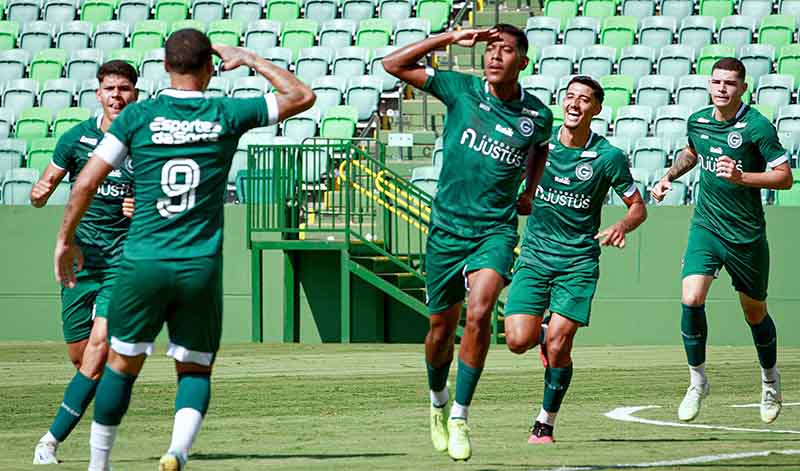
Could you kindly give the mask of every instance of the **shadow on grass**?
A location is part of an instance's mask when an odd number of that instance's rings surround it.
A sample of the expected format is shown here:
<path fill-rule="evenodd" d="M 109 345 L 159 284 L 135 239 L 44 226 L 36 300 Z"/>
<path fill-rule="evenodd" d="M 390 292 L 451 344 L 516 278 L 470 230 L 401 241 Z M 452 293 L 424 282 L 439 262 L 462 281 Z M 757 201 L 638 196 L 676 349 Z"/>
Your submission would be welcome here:
<path fill-rule="evenodd" d="M 201 461 L 224 460 L 240 459 L 249 460 L 257 459 L 262 460 L 303 459 L 325 460 L 336 459 L 361 458 L 382 458 L 406 456 L 406 453 L 308 453 L 286 454 L 265 454 L 243 453 L 239 454 L 235 453 L 210 453 L 204 454 L 193 454 L 189 456 L 190 461 L 196 460 Z"/>

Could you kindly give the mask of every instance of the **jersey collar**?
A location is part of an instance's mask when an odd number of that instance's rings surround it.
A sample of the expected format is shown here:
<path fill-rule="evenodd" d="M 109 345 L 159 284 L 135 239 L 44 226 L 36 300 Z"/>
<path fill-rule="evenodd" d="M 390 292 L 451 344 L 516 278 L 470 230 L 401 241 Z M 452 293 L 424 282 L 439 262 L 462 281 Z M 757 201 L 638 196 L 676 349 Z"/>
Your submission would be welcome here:
<path fill-rule="evenodd" d="M 491 94 L 489 87 L 488 80 L 487 82 L 484 78 L 483 82 L 484 84 L 484 90 L 485 94 L 502 103 L 509 103 L 502 100 Z M 520 95 L 518 101 L 522 102 L 524 99 L 524 90 L 521 85 L 520 87 L 519 85 Z"/>
<path fill-rule="evenodd" d="M 183 99 L 196 98 L 203 98 L 203 92 L 199 91 L 180 90 L 171 88 L 169 88 L 162 91 L 161 94 L 175 98 Z"/>
<path fill-rule="evenodd" d="M 581 150 L 585 153 L 588 148 L 592 145 L 596 135 L 591 129 L 586 142 L 583 147 L 573 148 L 574 147 L 569 147 L 565 145 L 561 142 L 560 137 L 563 127 L 564 126 L 559 126 L 557 134 L 557 143 L 561 146 L 566 149 L 573 150 Z"/>

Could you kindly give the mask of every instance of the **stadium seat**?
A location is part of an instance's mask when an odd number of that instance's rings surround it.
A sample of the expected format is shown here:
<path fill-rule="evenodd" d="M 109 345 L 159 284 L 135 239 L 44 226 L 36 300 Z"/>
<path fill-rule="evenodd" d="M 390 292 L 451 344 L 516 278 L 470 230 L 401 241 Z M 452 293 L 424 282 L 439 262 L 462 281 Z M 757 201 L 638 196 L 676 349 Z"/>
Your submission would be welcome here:
<path fill-rule="evenodd" d="M 337 50 L 335 56 L 332 68 L 332 75 L 341 76 L 346 78 L 363 75 L 369 58 L 369 50 L 358 47 L 345 47 Z"/>
<path fill-rule="evenodd" d="M 620 107 L 629 105 L 631 97 L 635 89 L 635 83 L 633 77 L 622 75 L 607 75 L 600 78 L 599 82 L 603 88 L 605 93 L 604 106 L 607 105 L 612 109 L 616 109 Z"/>
<path fill-rule="evenodd" d="M 782 15 L 786 15 L 796 17 L 800 14 L 800 2 L 797 0 L 779 0 L 778 5 L 778 13 Z"/>
<path fill-rule="evenodd" d="M 324 46 L 315 46 L 317 47 L 304 48 L 300 50 L 298 59 L 295 64 L 294 73 L 301 80 L 307 84 L 311 84 L 314 79 L 321 76 L 327 75 L 329 67 L 333 60 L 334 53 L 332 49 Z"/>
<path fill-rule="evenodd" d="M 263 50 L 263 57 L 269 60 L 275 64 L 287 70 L 288 70 L 292 61 L 292 52 L 290 49 L 282 47 L 275 47 Z"/>
<path fill-rule="evenodd" d="M 118 21 L 107 21 L 97 25 L 93 37 L 93 48 L 102 50 L 106 53 L 116 49 L 121 49 L 125 47 L 127 35 L 128 37 L 129 26 L 125 23 Z"/>
<path fill-rule="evenodd" d="M 639 79 L 643 76 L 651 74 L 652 68 L 655 61 L 655 50 L 649 46 L 637 45 L 633 45 L 622 49 L 618 63 L 618 71 L 619 75 L 625 75 L 631 77 L 634 82 L 634 86 L 638 85 Z"/>
<path fill-rule="evenodd" d="M 758 111 L 771 122 L 773 122 L 775 117 L 775 110 L 772 106 L 764 104 L 757 103 L 750 106 Z"/>
<path fill-rule="evenodd" d="M 144 55 L 141 63 L 140 74 L 143 77 L 152 79 L 154 82 L 168 76 L 164 67 L 165 55 L 164 47 L 147 51 Z"/>
<path fill-rule="evenodd" d="M 90 47 L 93 27 L 92 24 L 84 21 L 70 21 L 61 27 L 56 37 L 56 47 L 70 51 L 87 48 Z"/>
<path fill-rule="evenodd" d="M 281 30 L 281 23 L 273 20 L 257 20 L 249 23 L 244 38 L 244 46 L 260 54 L 266 49 L 278 46 Z"/>
<path fill-rule="evenodd" d="M 540 50 L 537 46 L 533 45 L 529 45 L 527 53 L 528 60 L 529 58 L 528 64 L 524 70 L 520 73 L 520 77 L 529 76 L 533 74 L 534 69 L 538 63 L 540 55 Z"/>
<path fill-rule="evenodd" d="M 531 16 L 527 21 L 525 29 L 525 33 L 530 45 L 535 44 L 540 46 L 557 44 L 561 28 L 561 19 L 548 16 Z"/>
<path fill-rule="evenodd" d="M 718 60 L 725 57 L 735 57 L 736 53 L 736 50 L 734 46 L 723 44 L 711 44 L 702 48 L 697 63 L 697 73 L 701 75 L 711 75 L 711 71 L 714 64 Z"/>
<path fill-rule="evenodd" d="M 304 139 L 313 137 L 317 134 L 317 130 L 321 116 L 320 110 L 314 107 L 308 110 L 292 117 L 284 121 L 282 125 L 282 135 L 291 138 L 296 141 L 302 143 Z"/>
<path fill-rule="evenodd" d="M 61 25 L 74 20 L 76 15 L 76 3 L 71 0 L 45 0 L 43 10 L 42 19 L 52 24 L 56 24 Z"/>
<path fill-rule="evenodd" d="M 221 44 L 231 46 L 238 46 L 243 32 L 243 25 L 240 21 L 227 19 L 220 20 L 212 21 L 209 25 L 207 34 L 212 43 Z"/>
<path fill-rule="evenodd" d="M 601 112 L 593 117 L 591 123 L 591 130 L 595 133 L 602 136 L 606 136 L 608 133 L 608 129 L 612 121 L 612 109 L 604 104 L 601 109 Z"/>
<path fill-rule="evenodd" d="M 642 18 L 639 29 L 639 44 L 648 46 L 658 51 L 662 47 L 672 44 L 674 36 L 677 30 L 677 22 L 676 18 L 669 16 L 651 16 Z"/>
<path fill-rule="evenodd" d="M 792 44 L 781 47 L 776 66 L 778 74 L 792 75 L 796 83 L 800 83 L 800 44 Z"/>
<path fill-rule="evenodd" d="M 401 47 L 416 42 L 420 41 L 426 38 L 430 35 L 430 24 L 429 20 L 422 18 L 408 18 L 397 23 L 395 31 L 393 44 L 398 47 Z"/>
<path fill-rule="evenodd" d="M 313 47 L 316 36 L 319 30 L 319 24 L 311 20 L 299 19 L 286 22 L 282 33 L 281 46 L 291 50 L 293 60 L 298 57 L 300 49 Z"/>
<path fill-rule="evenodd" d="M 599 79 L 599 78 L 612 73 L 616 59 L 616 49 L 606 46 L 589 46 L 583 48 L 579 65 L 578 70 L 580 74 L 592 76 Z"/>
<path fill-rule="evenodd" d="M 29 195 L 33 185 L 39 179 L 39 170 L 28 168 L 16 168 L 8 171 L 0 189 L 1 191 L 3 204 L 8 205 L 30 205 Z"/>
<path fill-rule="evenodd" d="M 268 81 L 263 77 L 259 75 L 259 76 L 238 77 L 233 83 L 230 92 L 230 97 L 240 98 L 255 97 L 262 96 L 268 92 L 270 85 Z"/>
<path fill-rule="evenodd" d="M 324 112 L 320 127 L 320 133 L 321 137 L 329 139 L 349 139 L 354 135 L 358 118 L 358 110 L 353 107 L 344 105 L 330 107 Z"/>
<path fill-rule="evenodd" d="M 280 22 L 290 21 L 300 17 L 300 4 L 294 0 L 268 0 L 266 8 L 266 18 Z"/>
<path fill-rule="evenodd" d="M 742 46 L 739 52 L 738 58 L 742 61 L 745 66 L 748 76 L 752 76 L 757 84 L 759 79 L 762 75 L 768 74 L 772 72 L 772 67 L 775 57 L 775 49 L 773 46 L 764 44 L 751 44 Z"/>
<path fill-rule="evenodd" d="M 575 48 L 571 46 L 561 45 L 554 45 L 542 47 L 538 68 L 539 74 L 552 76 L 557 78 L 572 74 L 573 64 L 576 62 L 577 52 Z"/>
<path fill-rule="evenodd" d="M 382 63 L 382 58 L 397 50 L 398 48 L 394 46 L 387 46 L 387 47 L 375 49 L 373 52 L 373 56 L 370 60 L 370 65 L 368 69 L 369 74 L 381 79 L 383 84 L 382 92 L 388 92 L 397 89 L 400 84 L 400 80 L 396 77 L 386 72 Z"/>
<path fill-rule="evenodd" d="M 775 124 L 776 128 L 779 133 L 787 133 L 800 134 L 800 105 L 787 105 L 778 109 Z"/>
<path fill-rule="evenodd" d="M 351 20 L 356 22 L 373 17 L 376 6 L 376 2 L 372 0 L 343 0 L 342 5 L 342 18 Z"/>
<path fill-rule="evenodd" d="M 706 105 L 710 104 L 710 97 L 708 91 L 709 82 L 711 77 L 708 75 L 688 75 L 679 78 L 677 83 L 676 98 L 676 104 L 688 106 L 690 109 L 695 110 Z"/>
<path fill-rule="evenodd" d="M 207 24 L 214 21 L 223 19 L 225 17 L 226 3 L 224 0 L 193 0 L 191 7 L 192 17 L 194 19 Z M 252 20 L 256 18 L 251 18 Z"/>
<path fill-rule="evenodd" d="M 57 138 L 74 126 L 90 118 L 91 113 L 88 109 L 79 107 L 69 107 L 58 111 L 53 122 L 53 137 Z"/>
<path fill-rule="evenodd" d="M 437 192 L 438 180 L 440 171 L 440 167 L 430 166 L 426 166 L 424 167 L 417 167 L 413 169 L 410 181 L 421 190 L 426 193 L 431 197 L 435 196 Z"/>
<path fill-rule="evenodd" d="M 81 83 L 77 101 L 78 106 L 90 109 L 90 111 L 98 109 L 99 105 L 96 98 L 96 91 L 99 87 L 98 79 L 94 78 L 84 80 Z"/>
<path fill-rule="evenodd" d="M 205 96 L 210 98 L 213 97 L 224 97 L 228 95 L 230 90 L 231 85 L 229 79 L 222 77 L 216 76 L 211 78 L 207 87 L 205 91 Z"/>
<path fill-rule="evenodd" d="M 320 45 L 336 49 L 351 46 L 354 38 L 357 25 L 355 21 L 347 19 L 334 19 L 326 22 L 322 24 L 319 40 Z"/>
<path fill-rule="evenodd" d="M 39 106 L 54 110 L 58 110 L 71 107 L 74 97 L 77 92 L 77 85 L 76 81 L 68 78 L 60 78 L 58 79 L 52 79 L 45 82 L 39 97 Z"/>
<path fill-rule="evenodd" d="M 29 147 L 33 138 L 47 137 L 49 135 L 50 127 L 52 121 L 53 111 L 46 108 L 37 107 L 22 110 L 16 123 L 15 130 L 15 137 L 26 141 Z"/>
<path fill-rule="evenodd" d="M 759 20 L 764 17 L 772 14 L 773 4 L 773 0 L 740 0 L 739 2 L 738 11 L 740 15 L 755 18 Z"/>
<path fill-rule="evenodd" d="M 429 20 L 431 24 L 431 32 L 437 33 L 442 31 L 447 27 L 451 13 L 452 5 L 449 0 L 417 0 L 416 7 L 417 16 L 421 18 L 425 18 Z"/>
<path fill-rule="evenodd" d="M 596 44 L 600 27 L 598 18 L 580 16 L 570 19 L 570 20 L 565 30 L 563 44 L 574 47 L 578 50 Z"/>
<path fill-rule="evenodd" d="M 66 70 L 65 75 L 69 78 L 79 82 L 83 80 L 95 77 L 98 70 L 103 61 L 104 55 L 102 49 L 78 49 L 72 51 L 69 59 L 66 65 Z"/>
<path fill-rule="evenodd" d="M 623 0 L 621 14 L 624 16 L 629 16 L 637 18 L 643 18 L 651 16 L 655 14 L 656 4 L 656 0 Z"/>
<path fill-rule="evenodd" d="M 154 94 L 155 90 L 155 86 L 154 82 L 150 79 L 139 77 L 135 85 L 135 87 L 138 92 L 138 101 L 143 101 L 151 98 Z M 213 82 L 216 77 L 212 77 L 211 82 Z"/>
<path fill-rule="evenodd" d="M 792 43 L 794 34 L 796 27 L 795 18 L 785 15 L 770 15 L 763 18 L 758 33 L 758 43 L 772 45 L 777 51 L 784 45 Z"/>
<path fill-rule="evenodd" d="M 667 153 L 667 143 L 659 137 L 643 137 L 636 140 L 632 152 L 632 159 L 633 167 L 649 169 L 650 170 L 664 169 L 666 165 Z"/>
<path fill-rule="evenodd" d="M 556 90 L 556 80 L 553 76 L 539 75 L 533 75 L 520 78 L 520 84 L 524 90 L 538 98 L 543 104 L 548 105 L 552 102 L 553 95 Z"/>
<path fill-rule="evenodd" d="M 17 22 L 7 21 L 0 21 L 0 51 L 14 49 L 16 46 L 19 29 L 19 25 Z"/>
<path fill-rule="evenodd" d="M 752 43 L 752 41 L 756 26 L 756 20 L 754 17 L 734 15 L 736 16 L 728 16 L 722 19 L 718 35 L 718 44 L 727 44 L 738 48 Z"/>
<path fill-rule="evenodd" d="M 324 115 L 327 109 L 341 104 L 343 94 L 346 87 L 346 78 L 335 76 L 326 76 L 315 79 L 312 83 L 311 87 L 317 97 L 315 105 L 320 111 Z"/>
<path fill-rule="evenodd" d="M 31 140 L 30 149 L 27 156 L 27 167 L 29 168 L 36 169 L 41 175 L 51 162 L 57 139 L 44 137 Z"/>
<path fill-rule="evenodd" d="M 182 19 L 184 20 L 179 20 L 172 23 L 169 28 L 169 34 L 182 29 L 194 29 L 201 32 L 205 33 L 206 29 L 206 23 L 198 20 L 192 19 Z"/>
<path fill-rule="evenodd" d="M 412 15 L 413 0 L 380 0 L 378 8 L 378 17 L 389 20 L 395 26 L 401 21 L 411 17 Z"/>
<path fill-rule="evenodd" d="M 695 50 L 699 50 L 705 46 L 713 42 L 714 34 L 716 29 L 715 22 L 715 18 L 710 16 L 688 16 L 682 20 L 678 35 L 678 43 L 693 47 Z"/>
<path fill-rule="evenodd" d="M 714 18 L 718 27 L 722 19 L 722 18 L 734 14 L 734 9 L 733 0 L 700 0 L 699 7 L 699 14 L 702 16 L 709 16 Z"/>
<path fill-rule="evenodd" d="M 679 135 L 686 135 L 686 125 L 688 117 L 692 114 L 692 110 L 689 106 L 681 105 L 668 105 L 657 108 L 653 126 L 654 135 L 660 137 L 673 137 Z"/>
<path fill-rule="evenodd" d="M 9 170 L 22 167 L 25 159 L 27 145 L 24 141 L 17 139 L 12 139 L 0 138 L 0 183 L 3 177 Z"/>
<path fill-rule="evenodd" d="M 345 100 L 346 104 L 357 109 L 358 113 L 358 121 L 364 121 L 369 120 L 373 114 L 377 112 L 380 101 L 380 96 L 383 86 L 382 78 L 366 75 L 349 78 L 345 95 Z"/>
<path fill-rule="evenodd" d="M 391 21 L 381 18 L 364 19 L 359 23 L 359 27 L 356 36 L 355 46 L 362 47 L 369 49 L 388 46 L 391 40 L 393 29 L 393 25 Z"/>
<path fill-rule="evenodd" d="M 564 114 L 563 107 L 559 104 L 554 104 L 548 106 L 553 115 L 553 129 L 557 129 L 563 124 L 564 118 Z"/>
<path fill-rule="evenodd" d="M 560 107 L 563 102 L 564 98 L 566 94 L 567 87 L 574 75 L 567 75 L 561 76 L 558 80 L 558 85 L 556 91 L 554 104 Z"/>
<path fill-rule="evenodd" d="M 570 18 L 578 16 L 579 5 L 577 0 L 546 0 L 544 7 L 544 14 L 545 16 L 559 19 L 561 29 L 565 28 Z"/>
<path fill-rule="evenodd" d="M 657 73 L 660 75 L 667 75 L 676 78 L 682 76 L 691 74 L 692 70 L 692 65 L 695 58 L 695 51 L 692 47 L 678 44 L 666 46 L 662 48 L 660 54 L 657 64 Z"/>
<path fill-rule="evenodd" d="M 634 44 L 636 34 L 638 26 L 638 20 L 633 17 L 618 16 L 616 17 L 608 17 L 603 20 L 601 32 L 601 44 L 619 49 L 629 46 Z"/>
<path fill-rule="evenodd" d="M 38 93 L 39 83 L 32 79 L 18 79 L 6 82 L 3 88 L 3 106 L 14 110 L 15 116 L 19 116 L 22 110 L 33 107 Z"/>
<path fill-rule="evenodd" d="M 794 80 L 791 75 L 771 74 L 765 74 L 760 77 L 756 94 L 756 102 L 760 104 L 765 104 L 777 109 L 790 103 L 793 90 L 794 90 Z"/>
<path fill-rule="evenodd" d="M 614 132 L 615 136 L 624 136 L 630 139 L 634 139 L 647 136 L 653 113 L 650 106 L 636 105 L 617 107 L 614 125 Z M 628 148 L 626 152 L 631 151 Z"/>
<path fill-rule="evenodd" d="M 614 16 L 616 13 L 617 4 L 615 0 L 584 0 L 583 3 L 582 15 L 584 16 L 596 18 L 601 20 L 607 17 Z"/>
<path fill-rule="evenodd" d="M 232 0 L 229 5 L 229 18 L 233 20 L 239 21 L 245 24 L 250 21 L 261 18 L 264 8 L 263 3 L 259 0 Z"/>
<path fill-rule="evenodd" d="M 112 60 L 121 60 L 129 63 L 133 67 L 138 70 L 142 57 L 142 52 L 136 49 L 130 48 L 123 48 L 109 51 L 106 58 L 107 61 Z"/>
<path fill-rule="evenodd" d="M 641 78 L 638 85 L 636 93 L 636 104 L 649 106 L 653 108 L 668 105 L 675 87 L 675 80 L 672 76 L 656 75 L 649 75 Z"/>
<path fill-rule="evenodd" d="M 26 50 L 35 56 L 40 51 L 51 47 L 55 33 L 55 26 L 43 21 L 34 21 L 29 23 L 23 24 L 22 31 L 19 38 L 20 44 L 20 48 Z"/>
<path fill-rule="evenodd" d="M 0 107 L 0 139 L 5 139 L 11 135 L 11 131 L 15 123 L 16 119 L 14 111 L 10 108 Z M 3 173 L 0 170 L 0 179 Z"/>
<path fill-rule="evenodd" d="M 335 19 L 338 13 L 339 3 L 337 0 L 306 0 L 304 7 L 305 13 L 304 18 L 321 23 Z"/>
<path fill-rule="evenodd" d="M 0 52 L 0 84 L 8 80 L 22 79 L 25 75 L 25 72 L 31 60 L 31 55 L 28 51 L 21 49 L 12 49 L 10 50 Z"/>
<path fill-rule="evenodd" d="M 159 20 L 147 20 L 136 23 L 130 39 L 130 48 L 144 52 L 163 47 L 164 42 L 168 31 L 168 26 L 166 22 Z"/>
<path fill-rule="evenodd" d="M 6 17 L 8 20 L 17 22 L 22 25 L 33 22 L 39 19 L 40 13 L 41 2 L 37 0 L 8 0 L 6 4 Z"/>
<path fill-rule="evenodd" d="M 693 0 L 662 0 L 661 5 L 661 15 L 664 16 L 674 17 L 679 23 L 684 18 L 691 15 L 694 8 Z"/>
<path fill-rule="evenodd" d="M 114 17 L 115 7 L 113 2 L 106 0 L 85 0 L 81 8 L 81 12 L 80 19 L 96 25 L 113 19 Z"/>
<path fill-rule="evenodd" d="M 251 69 L 244 65 L 238 67 L 234 69 L 228 70 L 224 70 L 224 64 L 220 61 L 217 65 L 217 75 L 225 78 L 232 81 L 236 79 L 236 78 L 249 76 L 251 73 Z"/>
<path fill-rule="evenodd" d="M 127 24 L 130 28 L 134 28 L 137 23 L 148 20 L 150 16 L 150 9 L 151 5 L 149 0 L 121 0 L 118 7 L 117 19 Z"/>

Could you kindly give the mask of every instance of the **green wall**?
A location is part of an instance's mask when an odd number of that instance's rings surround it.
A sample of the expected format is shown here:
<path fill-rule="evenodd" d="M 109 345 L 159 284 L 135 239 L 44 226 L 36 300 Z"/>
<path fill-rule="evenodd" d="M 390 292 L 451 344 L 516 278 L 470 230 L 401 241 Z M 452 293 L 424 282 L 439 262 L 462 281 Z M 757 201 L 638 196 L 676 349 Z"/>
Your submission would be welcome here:
<path fill-rule="evenodd" d="M 591 326 L 579 334 L 581 344 L 674 344 L 679 342 L 680 284 L 679 276 L 682 252 L 685 246 L 691 207 L 651 207 L 649 220 L 631 236 L 624 250 L 604 249 L 601 265 L 601 279 L 594 305 Z M 0 340 L 61 340 L 58 288 L 52 274 L 52 247 L 63 212 L 62 207 L 38 208 L 0 206 L 0 245 L 2 249 L 0 276 L 0 314 L 3 318 Z M 767 212 L 771 253 L 770 311 L 779 327 L 781 344 L 800 346 L 800 293 L 794 267 L 800 266 L 800 252 L 794 248 L 794 242 L 800 232 L 800 208 L 770 208 Z M 307 256 L 298 263 L 297 274 L 301 289 L 299 307 L 299 338 L 303 342 L 337 341 L 339 325 L 338 252 L 322 252 Z M 242 206 L 227 206 L 224 254 L 225 312 L 224 341 L 246 341 L 250 339 L 250 260 L 245 241 L 245 212 Z M 395 341 L 421 341 L 424 336 L 425 320 L 390 303 L 358 280 L 353 281 L 357 293 L 352 302 L 357 321 L 353 326 L 353 339 L 384 338 Z M 712 289 L 708 303 L 710 342 L 716 344 L 747 345 L 751 341 L 728 277 L 724 273 Z M 277 252 L 264 252 L 265 315 L 264 340 L 279 341 L 282 335 L 283 298 L 283 256 Z M 607 207 L 604 216 L 605 223 L 610 224 L 623 214 L 621 208 Z"/>

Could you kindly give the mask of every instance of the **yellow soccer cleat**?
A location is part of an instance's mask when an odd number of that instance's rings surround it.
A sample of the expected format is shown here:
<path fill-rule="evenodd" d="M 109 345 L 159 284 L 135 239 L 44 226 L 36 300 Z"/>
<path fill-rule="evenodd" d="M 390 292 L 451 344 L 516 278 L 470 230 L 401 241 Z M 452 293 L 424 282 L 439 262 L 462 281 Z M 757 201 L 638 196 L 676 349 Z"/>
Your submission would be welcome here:
<path fill-rule="evenodd" d="M 450 418 L 447 426 L 449 435 L 448 446 L 448 455 L 454 460 L 468 461 L 472 454 L 470 436 L 470 430 L 465 419 L 457 418 Z"/>
<path fill-rule="evenodd" d="M 431 440 L 435 450 L 442 452 L 448 450 L 448 431 L 445 424 L 445 407 L 436 407 L 432 405 L 430 407 L 430 430 Z"/>
<path fill-rule="evenodd" d="M 161 458 L 159 462 L 159 471 L 182 471 L 185 467 L 186 462 L 186 458 L 179 453 L 171 452 L 172 451 L 165 453 Z"/>

